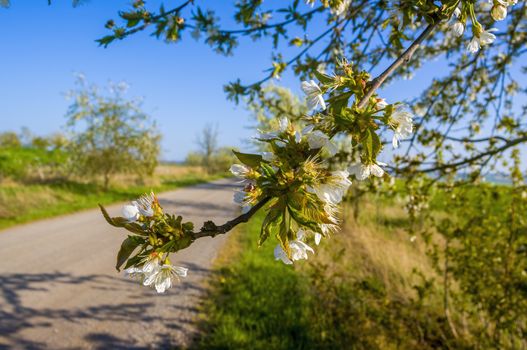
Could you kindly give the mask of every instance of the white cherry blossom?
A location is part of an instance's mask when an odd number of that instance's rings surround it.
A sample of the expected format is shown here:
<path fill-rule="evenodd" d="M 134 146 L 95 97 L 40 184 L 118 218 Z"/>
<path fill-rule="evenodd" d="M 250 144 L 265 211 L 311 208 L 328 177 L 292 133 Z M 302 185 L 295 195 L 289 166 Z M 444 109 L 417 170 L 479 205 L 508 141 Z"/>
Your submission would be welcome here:
<path fill-rule="evenodd" d="M 398 148 L 400 140 L 409 137 L 413 132 L 413 115 L 403 106 L 398 106 L 391 116 L 388 122 L 394 130 L 394 134 L 392 142 L 394 148 Z"/>
<path fill-rule="evenodd" d="M 352 182 L 348 179 L 349 175 L 348 171 L 334 171 L 327 181 L 326 183 L 320 184 L 313 187 L 307 187 L 308 192 L 315 193 L 319 199 L 326 203 L 333 205 L 336 205 L 341 202 L 343 197 L 346 193 Z"/>
<path fill-rule="evenodd" d="M 138 220 L 139 220 L 140 214 L 139 208 L 135 205 L 125 205 L 122 209 L 122 214 L 125 219 L 130 222 L 134 222 Z"/>
<path fill-rule="evenodd" d="M 240 164 L 233 164 L 230 168 L 230 172 L 234 175 L 239 178 L 245 178 L 250 171 L 250 168 L 244 165 Z"/>
<path fill-rule="evenodd" d="M 307 100 L 308 108 L 312 110 L 317 108 L 319 105 L 324 111 L 326 108 L 326 104 L 324 100 L 322 90 L 314 80 L 308 81 L 303 81 L 301 85 L 302 89 L 307 96 Z"/>
<path fill-rule="evenodd" d="M 146 194 L 142 196 L 136 201 L 132 202 L 133 205 L 137 207 L 142 216 L 150 217 L 154 215 L 153 205 L 156 198 L 154 193 L 152 192 L 148 195 Z"/>
<path fill-rule="evenodd" d="M 377 177 L 381 177 L 384 175 L 384 171 L 380 166 L 386 166 L 386 164 L 381 162 L 366 164 L 358 163 L 350 165 L 348 169 L 349 173 L 355 176 L 360 181 L 364 180 L 368 178 L 372 175 Z"/>
<path fill-rule="evenodd" d="M 286 253 L 283 249 L 279 243 L 274 250 L 274 255 L 276 260 L 280 260 L 286 264 L 293 264 L 293 261 L 308 259 L 308 252 L 314 253 L 313 249 L 301 240 L 303 237 L 303 231 L 299 230 L 297 234 L 297 239 L 289 242 L 289 249 L 291 253 L 291 258 L 288 257 Z"/>
<path fill-rule="evenodd" d="M 309 145 L 310 149 L 326 149 L 330 156 L 334 156 L 337 153 L 338 149 L 337 145 L 333 142 L 331 140 L 328 135 L 324 134 L 321 130 L 316 130 L 306 134 L 306 138 Z M 304 133 L 305 131 L 307 129 L 304 129 Z"/>
<path fill-rule="evenodd" d="M 164 264 L 156 271 L 146 276 L 143 282 L 143 285 L 148 286 L 153 286 L 158 293 L 163 293 L 172 286 L 173 279 L 179 281 L 181 277 L 186 277 L 188 269 L 183 267 L 176 266 L 168 264 Z"/>

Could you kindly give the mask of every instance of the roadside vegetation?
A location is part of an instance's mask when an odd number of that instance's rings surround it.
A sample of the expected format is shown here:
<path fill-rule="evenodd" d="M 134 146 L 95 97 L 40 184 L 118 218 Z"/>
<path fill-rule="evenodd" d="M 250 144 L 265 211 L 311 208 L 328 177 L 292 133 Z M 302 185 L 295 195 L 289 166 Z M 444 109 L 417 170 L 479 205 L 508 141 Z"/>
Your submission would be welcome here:
<path fill-rule="evenodd" d="M 203 168 L 183 165 L 167 165 L 158 166 L 152 178 L 146 183 L 125 175 L 121 177 L 118 184 L 117 181 L 106 189 L 100 183 L 70 180 L 56 180 L 45 182 L 20 183 L 9 179 L 1 182 L 0 189 L 0 229 L 31 221 L 74 212 L 95 207 L 100 203 L 105 205 L 121 201 L 125 201 L 151 191 L 160 192 L 200 183 L 223 177 L 225 173 L 208 174 Z"/>
<path fill-rule="evenodd" d="M 0 229 L 35 220 L 73 212 L 115 202 L 128 200 L 149 191 L 160 192 L 211 180 L 225 176 L 233 158 L 218 148 L 217 129 L 206 129 L 199 145 L 209 145 L 207 152 L 199 161 L 193 161 L 192 153 L 185 165 L 159 164 L 161 137 L 152 118 L 141 111 L 141 100 L 125 98 L 127 85 L 123 83 L 111 84 L 104 89 L 89 84 L 83 76 L 78 75 L 75 87 L 68 95 L 73 100 L 66 114 L 65 133 L 58 133 L 48 136 L 34 135 L 28 128 L 19 133 L 9 131 L 0 133 Z"/>
<path fill-rule="evenodd" d="M 274 246 L 265 244 L 256 250 L 264 213 L 234 232 L 217 264 L 217 273 L 210 283 L 209 292 L 201 307 L 201 337 L 194 343 L 194 348 L 207 349 L 460 349 L 526 348 L 524 311 L 526 306 L 524 238 L 510 236 L 506 223 L 511 222 L 508 209 L 516 197 L 512 187 L 485 184 L 451 192 L 444 189 L 436 190 L 429 213 L 438 224 L 434 227 L 422 213 L 415 220 L 404 207 L 404 196 L 402 183 L 391 196 L 363 195 L 358 204 L 348 202 L 343 213 L 345 220 L 342 230 L 318 246 L 312 241 L 307 243 L 315 248 L 316 254 L 310 255 L 308 261 L 288 266 L 272 259 Z M 487 234 L 489 221 L 471 222 L 471 228 L 458 229 L 464 225 L 463 210 L 454 204 L 460 196 L 464 198 L 464 210 L 479 210 L 493 221 L 493 235 Z M 504 236 L 509 239 L 509 246 L 503 246 Z M 353 208 L 360 207 L 360 214 L 355 215 Z M 461 216 L 449 218 L 456 210 Z M 457 232 L 453 236 L 445 231 Z M 451 220 L 447 226 L 444 220 Z"/>

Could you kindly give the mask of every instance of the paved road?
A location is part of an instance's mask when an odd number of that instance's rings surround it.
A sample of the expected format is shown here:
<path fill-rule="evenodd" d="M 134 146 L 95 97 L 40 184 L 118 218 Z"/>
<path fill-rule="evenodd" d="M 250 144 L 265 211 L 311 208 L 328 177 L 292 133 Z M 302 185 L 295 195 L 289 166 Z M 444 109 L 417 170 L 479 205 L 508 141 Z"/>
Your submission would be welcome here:
<path fill-rule="evenodd" d="M 168 348 L 175 345 L 186 345 L 194 330 L 193 320 L 197 314 L 196 304 L 204 292 L 202 285 L 203 279 L 208 275 L 211 262 L 225 240 L 225 236 L 199 239 L 190 247 L 171 258 L 172 262 L 189 268 L 189 277 L 163 295 L 127 279 L 113 268 L 117 251 L 126 231 L 108 226 L 97 209 L 76 214 L 38 222 L 0 232 L 0 348 L 29 349 L 119 349 Z M 199 225 L 206 219 L 211 218 L 220 223 L 236 214 L 236 208 L 232 203 L 232 190 L 235 184 L 232 180 L 222 180 L 182 189 L 160 195 L 160 202 L 167 211 L 173 210 Z M 121 205 L 108 207 L 110 215 L 119 215 Z"/>

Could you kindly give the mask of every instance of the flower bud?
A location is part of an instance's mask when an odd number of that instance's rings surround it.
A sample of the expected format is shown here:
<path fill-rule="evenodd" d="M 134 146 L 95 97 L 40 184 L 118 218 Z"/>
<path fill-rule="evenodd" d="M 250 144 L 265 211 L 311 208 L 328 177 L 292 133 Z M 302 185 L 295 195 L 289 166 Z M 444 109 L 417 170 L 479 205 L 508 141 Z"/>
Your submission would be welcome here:
<path fill-rule="evenodd" d="M 465 28 L 464 27 L 463 23 L 462 23 L 458 21 L 454 23 L 451 28 L 453 32 L 456 36 L 462 36 Z"/>
<path fill-rule="evenodd" d="M 496 21 L 501 21 L 505 19 L 507 15 L 507 7 L 503 5 L 499 4 L 497 4 L 493 6 L 491 10 L 491 14 L 492 18 Z"/>

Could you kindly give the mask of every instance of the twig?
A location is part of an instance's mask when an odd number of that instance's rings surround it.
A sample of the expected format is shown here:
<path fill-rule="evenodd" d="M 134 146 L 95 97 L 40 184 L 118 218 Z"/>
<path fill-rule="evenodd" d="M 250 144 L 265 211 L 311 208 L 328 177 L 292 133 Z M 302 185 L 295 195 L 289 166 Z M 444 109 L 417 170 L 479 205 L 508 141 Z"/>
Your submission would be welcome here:
<path fill-rule="evenodd" d="M 522 143 L 527 142 L 527 135 L 510 141 L 506 143 L 502 146 L 498 148 L 484 152 L 472 157 L 461 160 L 457 162 L 445 164 L 430 168 L 419 170 L 423 173 L 427 173 L 436 171 L 440 171 L 453 168 L 456 168 L 461 165 L 468 164 L 485 157 L 486 156 L 492 156 L 501 152 L 507 149 Z"/>
<path fill-rule="evenodd" d="M 404 63 L 407 63 L 411 58 L 414 53 L 423 41 L 427 38 L 440 22 L 437 18 L 431 23 L 426 28 L 412 44 L 407 48 L 405 52 L 394 61 L 387 69 L 374 79 L 370 83 L 370 88 L 364 96 L 359 102 L 357 106 L 359 108 L 363 108 L 367 104 L 369 99 L 374 93 L 395 70 Z"/>
<path fill-rule="evenodd" d="M 271 199 L 271 197 L 266 197 L 261 200 L 255 205 L 246 213 L 239 216 L 229 221 L 222 225 L 218 226 L 213 222 L 209 221 L 205 222 L 199 232 L 194 232 L 193 235 L 194 239 L 208 236 L 213 237 L 219 234 L 224 234 L 228 232 L 238 225 L 238 224 L 247 222 L 251 217 Z"/>

